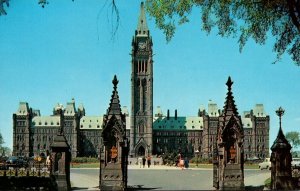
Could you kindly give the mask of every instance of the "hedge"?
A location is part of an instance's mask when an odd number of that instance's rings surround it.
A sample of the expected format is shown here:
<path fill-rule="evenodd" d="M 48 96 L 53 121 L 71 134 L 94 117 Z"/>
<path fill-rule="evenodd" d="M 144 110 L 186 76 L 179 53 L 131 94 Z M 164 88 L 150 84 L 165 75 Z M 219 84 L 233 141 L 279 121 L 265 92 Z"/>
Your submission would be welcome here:
<path fill-rule="evenodd" d="M 75 163 L 94 163 L 99 162 L 99 159 L 98 158 L 86 157 L 75 157 L 77 158 L 72 158 L 72 162 Z"/>

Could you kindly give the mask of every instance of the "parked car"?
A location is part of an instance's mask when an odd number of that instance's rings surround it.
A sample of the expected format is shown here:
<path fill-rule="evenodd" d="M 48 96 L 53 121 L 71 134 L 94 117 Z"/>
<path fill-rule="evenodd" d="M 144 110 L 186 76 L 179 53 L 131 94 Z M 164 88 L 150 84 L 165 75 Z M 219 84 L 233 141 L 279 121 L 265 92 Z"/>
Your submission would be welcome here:
<path fill-rule="evenodd" d="M 264 170 L 262 169 L 267 169 L 271 170 L 271 163 L 270 158 L 265 158 L 264 161 L 258 164 L 259 165 L 259 169 Z"/>
<path fill-rule="evenodd" d="M 6 161 L 6 165 L 9 167 L 27 167 L 28 165 L 28 164 L 24 159 L 14 156 L 9 157 Z"/>
<path fill-rule="evenodd" d="M 291 164 L 292 168 L 300 168 L 300 158 L 293 158 Z"/>
<path fill-rule="evenodd" d="M 6 161 L 8 158 L 9 157 L 1 156 L 0 159 L 0 170 L 2 170 L 6 169 Z"/>

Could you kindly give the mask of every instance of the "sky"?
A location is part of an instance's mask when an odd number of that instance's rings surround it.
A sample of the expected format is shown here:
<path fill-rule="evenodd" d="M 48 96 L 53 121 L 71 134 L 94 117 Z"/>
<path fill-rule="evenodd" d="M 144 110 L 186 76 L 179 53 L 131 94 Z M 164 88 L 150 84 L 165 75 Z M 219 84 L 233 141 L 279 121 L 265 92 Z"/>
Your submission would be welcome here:
<path fill-rule="evenodd" d="M 130 108 L 131 96 L 130 76 L 131 72 L 131 43 L 137 24 L 140 8 L 140 0 L 123 1 L 116 1 L 120 16 L 120 25 L 114 37 L 111 32 L 116 23 L 116 18 L 111 12 L 110 1 L 87 0 L 49 0 L 49 4 L 44 8 L 38 5 L 36 0 L 11 0 L 6 16 L 0 16 L 0 98 L 1 102 L 0 111 L 0 129 L 5 141 L 5 146 L 12 147 L 13 130 L 12 125 L 12 116 L 17 110 L 20 101 L 28 102 L 33 109 L 40 109 L 42 115 L 51 115 L 54 106 L 58 103 L 65 105 L 74 98 L 77 106 L 82 103 L 86 110 L 86 115 L 93 116 L 106 114 L 113 87 L 111 82 L 115 73 L 119 80 L 118 88 L 121 104 Z M 264 103 L 265 111 L 270 117 L 270 148 L 277 135 L 279 124 L 275 111 L 281 105 L 285 110 L 282 122 L 284 132 L 299 131 L 300 125 L 300 68 L 294 65 L 288 54 L 284 55 L 282 60 L 276 64 L 271 63 L 277 58 L 272 49 L 275 39 L 270 34 L 265 45 L 256 45 L 253 40 L 249 40 L 240 54 L 237 39 L 219 37 L 214 30 L 209 36 L 201 30 L 201 18 L 199 10 L 194 9 L 190 17 L 190 22 L 177 28 L 175 35 L 171 42 L 167 43 L 163 32 L 156 27 L 154 19 L 147 16 L 147 21 L 153 41 L 154 61 L 154 112 L 156 107 L 160 105 L 165 115 L 168 108 L 172 116 L 177 108 L 179 116 L 196 116 L 201 105 L 206 108 L 209 100 L 217 103 L 219 108 L 223 108 L 227 90 L 225 83 L 230 75 L 233 82 L 233 93 L 239 114 L 254 108 L 255 104 Z"/>

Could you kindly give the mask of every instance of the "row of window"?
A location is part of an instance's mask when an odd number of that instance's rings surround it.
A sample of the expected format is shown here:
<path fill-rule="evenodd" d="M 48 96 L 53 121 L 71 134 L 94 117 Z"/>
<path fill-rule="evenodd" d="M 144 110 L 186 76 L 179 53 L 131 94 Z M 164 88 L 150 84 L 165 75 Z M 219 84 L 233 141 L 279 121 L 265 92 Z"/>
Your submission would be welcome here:
<path fill-rule="evenodd" d="M 87 127 L 92 128 L 92 125 L 91 124 Z M 97 128 L 100 128 L 100 125 L 97 125 Z M 81 125 L 80 128 L 83 128 L 83 125 Z"/>
<path fill-rule="evenodd" d="M 176 121 L 179 123 L 187 123 L 186 119 L 185 121 L 180 121 L 179 119 L 177 120 L 173 121 L 175 120 L 171 120 L 169 121 L 172 123 Z M 164 121 L 164 123 L 168 123 L 166 122 L 170 120 L 167 120 L 163 119 L 165 120 L 157 120 L 158 124 L 159 123 Z M 201 123 L 201 121 L 198 121 L 198 123 Z M 191 122 L 194 123 L 194 121 Z"/>
<path fill-rule="evenodd" d="M 27 122 L 26 124 L 26 121 L 18 121 L 16 122 L 17 126 L 26 126 Z"/>
<path fill-rule="evenodd" d="M 202 134 L 202 132 L 200 131 L 182 132 L 178 132 L 174 131 L 176 132 L 173 131 L 169 132 L 171 131 L 166 132 L 156 131 L 154 132 L 154 136 L 178 136 L 193 137 L 198 136 L 199 138 Z"/>

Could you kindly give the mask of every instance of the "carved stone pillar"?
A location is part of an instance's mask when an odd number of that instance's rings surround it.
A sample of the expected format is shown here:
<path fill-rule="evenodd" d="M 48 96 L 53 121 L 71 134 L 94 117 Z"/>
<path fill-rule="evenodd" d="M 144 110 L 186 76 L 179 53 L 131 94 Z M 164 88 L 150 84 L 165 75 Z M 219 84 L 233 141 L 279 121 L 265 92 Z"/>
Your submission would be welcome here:
<path fill-rule="evenodd" d="M 59 134 L 55 137 L 53 142 L 51 146 L 51 173 L 54 177 L 56 181 L 57 185 L 57 189 L 60 191 L 67 191 L 71 190 L 70 177 L 70 166 L 71 156 L 70 147 L 63 133 L 63 124 L 64 126 L 63 113 L 61 109 L 60 112 L 60 118 L 61 116 L 60 125 L 61 125 Z"/>
<path fill-rule="evenodd" d="M 281 126 L 281 118 L 284 114 L 284 110 L 280 107 L 276 112 L 279 117 L 279 131 L 276 139 L 273 144 L 271 148 L 272 152 L 271 157 L 271 189 L 274 190 L 293 190 L 294 186 L 292 181 L 291 164 L 292 157 L 290 152 L 291 148 L 291 146 L 284 136 Z"/>
<path fill-rule="evenodd" d="M 127 186 L 127 176 L 128 156 L 129 148 L 128 141 L 126 137 L 126 118 L 125 114 L 122 114 L 120 104 L 117 88 L 118 81 L 115 75 L 113 82 L 114 87 L 109 108 L 106 115 L 104 115 L 102 128 L 103 130 L 102 132 L 103 148 L 101 151 L 100 163 L 100 167 L 99 186 L 100 190 L 126 190 Z"/>

